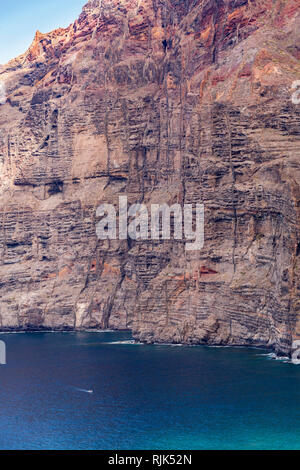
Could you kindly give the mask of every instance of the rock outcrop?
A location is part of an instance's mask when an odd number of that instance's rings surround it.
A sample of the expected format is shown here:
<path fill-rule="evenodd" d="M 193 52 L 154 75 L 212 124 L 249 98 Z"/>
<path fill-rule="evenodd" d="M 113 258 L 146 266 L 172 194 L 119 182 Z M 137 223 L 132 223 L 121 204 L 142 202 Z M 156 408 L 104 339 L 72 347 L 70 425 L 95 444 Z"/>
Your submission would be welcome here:
<path fill-rule="evenodd" d="M 299 260 L 300 105 L 292 101 L 292 83 L 300 78 L 300 0 L 92 0 L 84 7 L 79 19 L 68 27 L 45 34 L 38 32 L 27 52 L 1 68 L 0 77 L 5 96 L 0 107 L 0 324 L 1 330 L 20 329 L 130 328 L 136 338 L 143 341 L 264 346 L 281 354 L 291 354 L 292 342 L 300 339 Z M 103 202 L 117 204 L 121 194 L 126 194 L 130 203 L 203 203 L 205 207 L 205 243 L 202 251 L 186 252 L 182 241 L 97 240 L 95 231 L 97 206 Z"/>

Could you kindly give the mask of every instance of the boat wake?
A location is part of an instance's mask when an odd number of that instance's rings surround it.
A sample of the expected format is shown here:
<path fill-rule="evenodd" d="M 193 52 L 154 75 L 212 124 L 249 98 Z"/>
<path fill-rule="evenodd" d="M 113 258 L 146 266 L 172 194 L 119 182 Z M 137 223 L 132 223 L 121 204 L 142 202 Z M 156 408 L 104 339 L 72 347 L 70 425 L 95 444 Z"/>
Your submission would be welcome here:
<path fill-rule="evenodd" d="M 72 385 L 65 384 L 60 382 L 56 382 L 60 385 L 59 386 L 70 391 L 77 391 L 85 393 L 93 394 L 94 392 L 94 390 L 92 389 L 86 389 L 82 388 Z"/>
<path fill-rule="evenodd" d="M 74 387 L 77 391 L 81 391 L 82 392 L 91 394 L 95 392 L 93 390 L 89 390 L 76 387 Z"/>

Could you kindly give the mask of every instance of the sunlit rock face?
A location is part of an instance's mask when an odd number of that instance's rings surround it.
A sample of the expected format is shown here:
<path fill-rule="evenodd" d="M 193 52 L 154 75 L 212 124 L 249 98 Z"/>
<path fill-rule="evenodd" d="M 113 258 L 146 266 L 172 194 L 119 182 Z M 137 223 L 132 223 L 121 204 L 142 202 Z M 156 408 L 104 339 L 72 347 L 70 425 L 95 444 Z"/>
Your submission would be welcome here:
<path fill-rule="evenodd" d="M 299 201 L 300 105 L 292 98 L 294 82 L 300 79 L 300 0 L 279 1 L 269 0 L 138 0 L 97 0 L 88 2 L 79 18 L 67 28 L 44 34 L 37 32 L 31 46 L 25 54 L 11 61 L 0 70 L 1 89 L 6 91 L 0 105 L 0 254 L 0 329 L 19 329 L 130 328 L 141 341 L 267 346 L 282 354 L 291 354 L 292 343 L 300 339 L 299 306 Z M 127 195 L 129 203 L 203 203 L 205 207 L 205 242 L 202 251 L 186 251 L 182 241 L 98 240 L 96 236 L 96 208 L 103 203 L 118 203 L 119 195 Z"/>

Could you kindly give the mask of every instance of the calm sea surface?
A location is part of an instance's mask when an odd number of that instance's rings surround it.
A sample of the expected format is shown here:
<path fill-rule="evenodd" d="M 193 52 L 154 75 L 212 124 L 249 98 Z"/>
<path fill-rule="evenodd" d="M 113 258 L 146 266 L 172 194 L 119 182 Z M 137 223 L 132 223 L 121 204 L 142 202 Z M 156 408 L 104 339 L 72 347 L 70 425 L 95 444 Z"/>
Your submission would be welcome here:
<path fill-rule="evenodd" d="M 130 334 L 126 332 L 84 333 L 46 333 L 2 334 L 0 340 L 5 340 L 7 347 L 7 366 L 0 366 L 0 449 L 221 449 L 300 449 L 300 366 L 270 359 L 265 351 L 237 348 L 220 348 L 130 344 Z"/>

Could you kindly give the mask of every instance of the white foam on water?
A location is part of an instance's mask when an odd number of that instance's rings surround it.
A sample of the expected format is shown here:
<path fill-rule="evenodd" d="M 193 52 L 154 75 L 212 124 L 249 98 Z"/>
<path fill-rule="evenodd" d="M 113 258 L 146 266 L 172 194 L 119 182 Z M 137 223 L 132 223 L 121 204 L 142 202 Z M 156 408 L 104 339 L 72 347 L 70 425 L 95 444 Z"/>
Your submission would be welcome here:
<path fill-rule="evenodd" d="M 118 344 L 133 345 L 141 345 L 142 343 L 135 342 L 134 340 L 126 340 L 122 341 L 117 341 L 101 343 L 102 344 L 107 344 L 114 345 Z"/>
<path fill-rule="evenodd" d="M 291 360 L 289 357 L 282 356 L 278 356 L 273 352 L 269 353 L 261 354 L 258 354 L 258 356 L 262 356 L 267 358 L 271 360 L 282 361 L 280 362 L 289 363 L 296 363 L 292 361 Z M 300 364 L 300 361 L 299 362 Z"/>
<path fill-rule="evenodd" d="M 94 330 L 86 329 L 82 329 L 84 330 L 79 330 L 83 332 L 94 333 L 106 333 L 110 332 L 115 333 L 116 331 L 117 330 L 105 329 L 92 329 Z"/>
<path fill-rule="evenodd" d="M 24 334 L 27 332 L 25 331 L 2 331 L 1 333 L 0 331 L 0 335 L 16 334 Z"/>
<path fill-rule="evenodd" d="M 89 390 L 76 387 L 74 388 L 78 391 L 80 391 L 86 393 L 92 394 L 93 392 L 93 390 Z"/>

